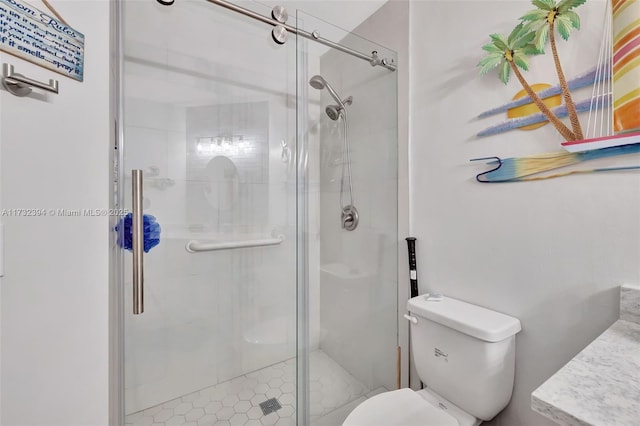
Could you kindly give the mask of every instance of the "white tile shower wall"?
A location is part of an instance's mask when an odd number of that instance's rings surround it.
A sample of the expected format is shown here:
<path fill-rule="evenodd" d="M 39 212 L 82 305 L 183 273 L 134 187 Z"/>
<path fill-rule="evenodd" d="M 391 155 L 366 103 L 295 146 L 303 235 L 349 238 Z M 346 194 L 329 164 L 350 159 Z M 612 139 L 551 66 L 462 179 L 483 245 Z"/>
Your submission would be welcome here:
<path fill-rule="evenodd" d="M 48 217 L 2 217 L 5 228 L 5 274 L 0 283 L 1 314 L 0 423 L 4 425 L 85 425 L 108 426 L 108 396 L 109 217 Z M 29 97 L 19 98 L 0 90 L 1 188 L 1 204 L 3 208 L 63 209 L 108 208 L 111 177 L 109 164 L 113 126 L 110 117 L 110 2 L 101 0 L 81 1 L 55 1 L 55 7 L 66 20 L 86 36 L 84 71 L 84 82 L 78 82 L 4 53 L 0 54 L 0 61 L 14 65 L 16 72 L 40 81 L 59 80 L 59 94 L 45 94 L 37 89 Z M 39 1 L 27 2 L 43 11 L 47 8 Z"/>
<path fill-rule="evenodd" d="M 297 100 L 306 99 L 307 116 L 308 124 L 304 127 L 306 131 L 300 140 L 301 143 L 303 137 L 307 137 L 306 154 L 302 150 L 299 154 L 300 158 L 306 157 L 305 161 L 307 172 L 307 193 L 299 195 L 306 198 L 308 205 L 307 229 L 304 231 L 307 237 L 308 255 L 307 273 L 308 277 L 308 326 L 310 351 L 320 348 L 320 255 L 320 219 L 321 215 L 320 204 L 320 166 L 321 162 L 320 145 L 320 133 L 317 120 L 321 113 L 320 100 L 320 92 L 307 85 L 308 80 L 313 76 L 320 73 L 320 57 L 307 50 L 310 42 L 302 41 L 300 52 L 304 57 L 304 66 L 300 66 L 301 91 Z M 304 106 L 300 105 L 300 112 Z M 305 89 L 307 93 L 302 93 Z"/>
<path fill-rule="evenodd" d="M 508 157 L 558 150 L 561 139 L 550 126 L 532 132 L 514 131 L 486 139 L 475 139 L 475 132 L 505 119 L 504 115 L 482 120 L 474 118 L 482 111 L 506 102 L 521 88 L 515 78 L 505 87 L 494 73 L 480 78 L 476 66 L 491 33 L 511 31 L 520 16 L 532 7 L 528 1 L 411 1 L 411 201 L 412 231 L 420 243 L 418 255 L 420 291 L 436 291 L 520 318 L 523 330 L 517 337 L 515 385 L 512 402 L 493 423 L 499 425 L 537 426 L 553 424 L 530 409 L 530 393 L 618 318 L 618 286 L 620 282 L 638 282 L 639 234 L 639 178 L 637 174 L 590 174 L 544 181 L 503 184 L 478 184 L 473 177 L 485 167 L 470 164 L 468 159 L 493 155 Z M 559 40 L 559 52 L 566 75 L 573 77 L 595 65 L 602 32 L 605 1 L 593 1 L 578 8 L 583 27 L 566 42 Z M 534 58 L 526 78 L 532 82 L 557 82 L 550 54 Z M 589 98 L 591 90 L 579 91 L 578 99 Z"/>
<path fill-rule="evenodd" d="M 366 62 L 348 56 L 332 50 L 321 57 L 321 73 L 342 97 L 353 96 L 353 105 L 347 106 L 354 198 L 360 217 L 359 227 L 351 233 L 340 228 L 340 187 L 343 147 L 343 121 L 331 121 L 324 112 L 324 106 L 335 102 L 323 91 L 321 97 L 320 131 L 321 147 L 321 267 L 320 296 L 321 349 L 371 389 L 383 386 L 394 389 L 396 380 L 397 310 L 397 143 L 396 75 L 383 68 L 373 68 Z M 360 50 L 371 49 L 371 45 L 348 35 L 341 42 L 349 45 L 360 44 Z M 341 202 L 349 203 L 348 193 Z M 375 42 L 381 42 L 377 36 L 372 37 Z"/>

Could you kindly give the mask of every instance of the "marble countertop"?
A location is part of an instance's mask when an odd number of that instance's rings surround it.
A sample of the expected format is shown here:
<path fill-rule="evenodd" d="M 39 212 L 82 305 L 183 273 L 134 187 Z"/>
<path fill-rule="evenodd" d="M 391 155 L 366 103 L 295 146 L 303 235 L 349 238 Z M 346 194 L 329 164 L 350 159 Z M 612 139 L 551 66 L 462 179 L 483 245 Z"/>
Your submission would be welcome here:
<path fill-rule="evenodd" d="M 562 425 L 571 426 L 640 426 L 640 288 L 625 286 L 621 291 L 621 318 L 577 355 L 548 380 L 532 393 L 532 409 Z"/>

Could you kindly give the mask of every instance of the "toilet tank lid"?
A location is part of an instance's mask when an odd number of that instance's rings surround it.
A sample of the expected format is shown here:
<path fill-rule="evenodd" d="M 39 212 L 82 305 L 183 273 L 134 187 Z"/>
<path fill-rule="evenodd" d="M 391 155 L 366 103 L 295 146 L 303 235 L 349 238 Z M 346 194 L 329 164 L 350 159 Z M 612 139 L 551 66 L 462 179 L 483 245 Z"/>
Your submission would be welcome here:
<path fill-rule="evenodd" d="M 478 306 L 445 296 L 440 301 L 428 300 L 424 294 L 410 299 L 407 304 L 407 309 L 414 314 L 458 331 L 478 339 L 489 342 L 498 342 L 517 334 L 521 329 L 521 325 L 519 320 L 513 317 Z"/>

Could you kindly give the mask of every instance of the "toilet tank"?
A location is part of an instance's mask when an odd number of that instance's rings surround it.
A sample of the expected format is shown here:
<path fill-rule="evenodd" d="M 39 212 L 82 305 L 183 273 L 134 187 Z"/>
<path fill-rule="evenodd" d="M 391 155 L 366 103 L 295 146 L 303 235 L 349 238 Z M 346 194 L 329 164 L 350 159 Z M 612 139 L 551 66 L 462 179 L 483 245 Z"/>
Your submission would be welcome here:
<path fill-rule="evenodd" d="M 456 405 L 463 410 L 477 418 L 486 421 L 491 419 L 506 407 L 511 397 L 514 383 L 515 359 L 515 334 L 521 330 L 520 320 L 510 316 L 448 297 L 443 297 L 439 300 L 429 300 L 423 295 L 408 300 L 407 308 L 418 321 L 411 321 L 411 344 L 414 361 L 419 375 L 425 386 Z"/>

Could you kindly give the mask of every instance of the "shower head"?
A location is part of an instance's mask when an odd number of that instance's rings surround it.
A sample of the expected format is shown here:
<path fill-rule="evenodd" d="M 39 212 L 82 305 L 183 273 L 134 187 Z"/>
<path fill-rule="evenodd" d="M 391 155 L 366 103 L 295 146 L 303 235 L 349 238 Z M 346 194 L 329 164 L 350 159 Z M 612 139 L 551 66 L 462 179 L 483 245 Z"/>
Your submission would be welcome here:
<path fill-rule="evenodd" d="M 318 90 L 322 90 L 322 89 L 326 88 L 330 94 L 340 107 L 344 108 L 344 104 L 336 92 L 333 88 L 323 77 L 319 75 L 315 75 L 310 79 L 309 84 L 314 88 Z"/>
<path fill-rule="evenodd" d="M 340 106 L 336 105 L 328 105 L 325 109 L 326 114 L 328 115 L 331 120 L 338 120 L 340 117 L 344 108 Z"/>
<path fill-rule="evenodd" d="M 321 90 L 325 88 L 326 84 L 326 80 L 324 80 L 324 78 L 319 75 L 315 75 L 310 79 L 309 84 L 314 88 L 318 90 Z"/>

